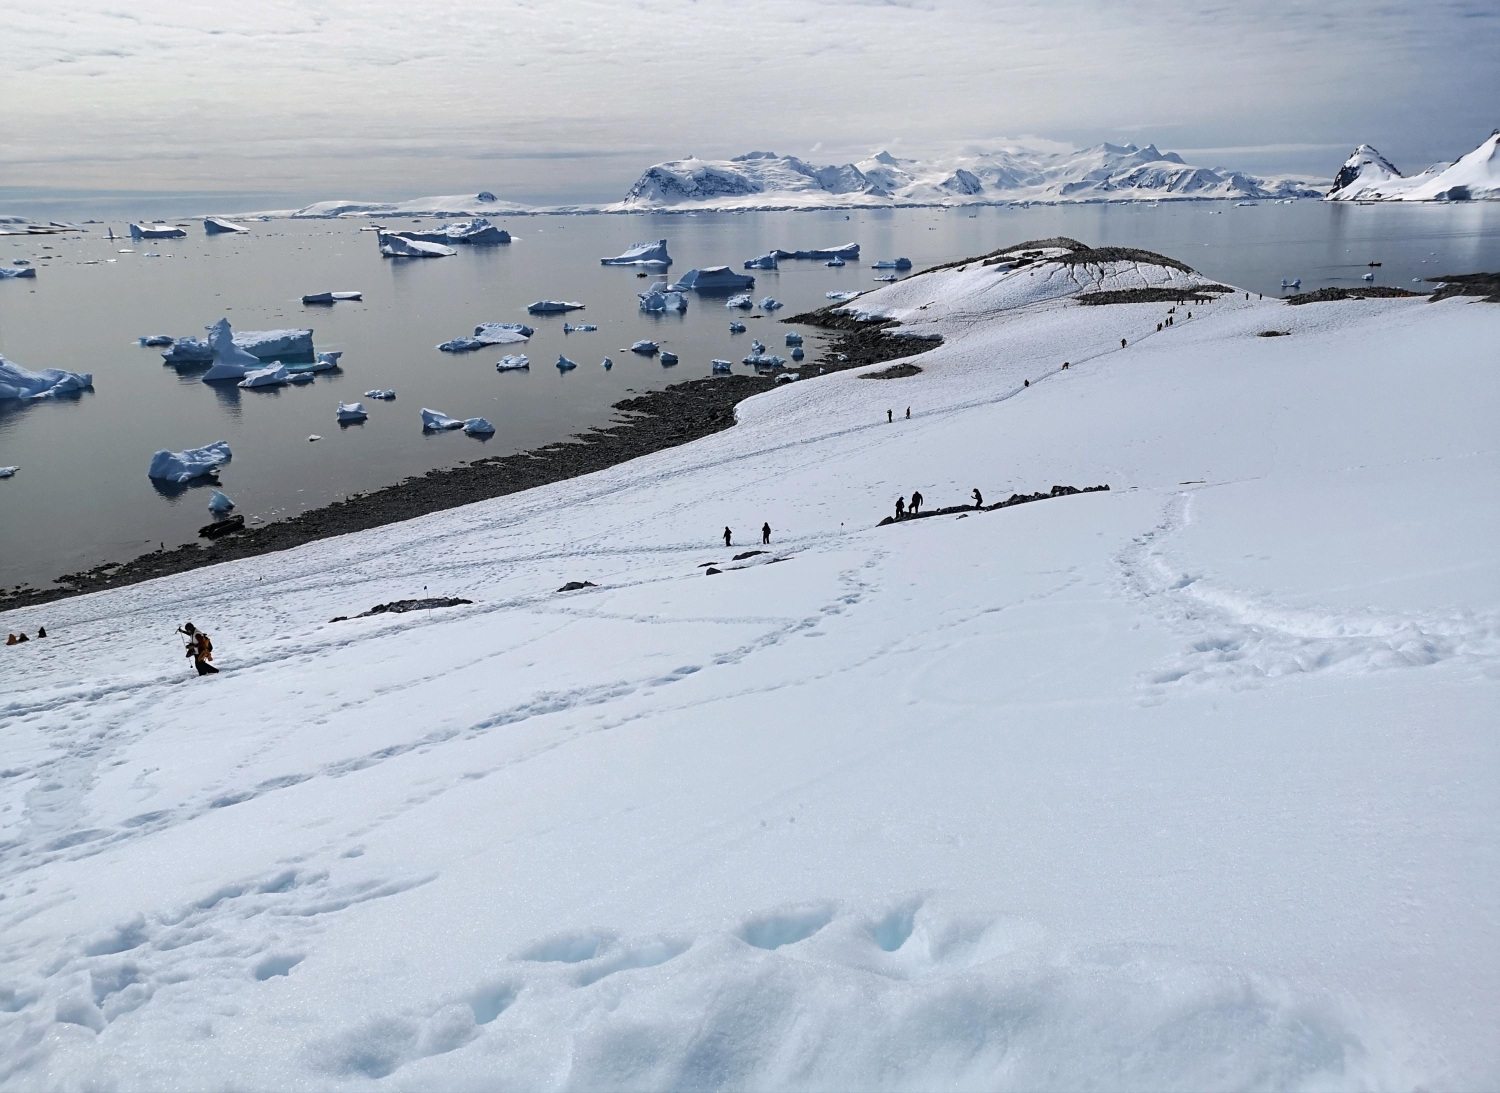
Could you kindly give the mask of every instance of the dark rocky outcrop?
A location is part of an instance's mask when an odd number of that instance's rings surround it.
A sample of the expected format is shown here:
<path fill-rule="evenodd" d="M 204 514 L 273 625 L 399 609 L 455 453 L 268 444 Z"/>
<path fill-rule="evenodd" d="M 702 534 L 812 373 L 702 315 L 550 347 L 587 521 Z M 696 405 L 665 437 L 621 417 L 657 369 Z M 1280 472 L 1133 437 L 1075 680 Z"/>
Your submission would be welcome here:
<path fill-rule="evenodd" d="M 1367 285 L 1358 287 L 1329 286 L 1305 293 L 1294 294 L 1284 298 L 1286 303 L 1294 306 L 1312 303 L 1375 298 L 1397 298 L 1418 296 L 1423 294 L 1400 288 L 1386 286 Z"/>
<path fill-rule="evenodd" d="M 1106 484 L 1082 488 L 1056 484 L 1050 491 L 1027 494 L 1013 494 L 1005 500 L 977 509 L 972 505 L 949 506 L 913 514 L 908 513 L 899 520 L 889 516 L 881 520 L 877 527 L 946 515 L 969 514 L 980 511 L 988 512 L 1047 499 L 1078 494 L 1109 491 L 1110 487 Z"/>

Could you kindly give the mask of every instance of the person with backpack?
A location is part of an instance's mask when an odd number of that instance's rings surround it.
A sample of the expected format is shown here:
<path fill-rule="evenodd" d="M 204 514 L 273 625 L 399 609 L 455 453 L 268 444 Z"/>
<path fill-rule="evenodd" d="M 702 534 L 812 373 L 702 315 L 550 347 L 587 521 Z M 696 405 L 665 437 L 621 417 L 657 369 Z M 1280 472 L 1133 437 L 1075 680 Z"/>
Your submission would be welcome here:
<path fill-rule="evenodd" d="M 188 622 L 176 632 L 187 637 L 186 656 L 193 659 L 195 667 L 199 675 L 218 674 L 219 670 L 211 662 L 213 658 L 213 645 L 208 635 L 195 627 L 193 623 Z"/>
<path fill-rule="evenodd" d="M 979 489 L 975 488 L 972 492 L 972 496 L 974 500 L 976 510 L 983 508 L 983 500 L 982 495 Z"/>

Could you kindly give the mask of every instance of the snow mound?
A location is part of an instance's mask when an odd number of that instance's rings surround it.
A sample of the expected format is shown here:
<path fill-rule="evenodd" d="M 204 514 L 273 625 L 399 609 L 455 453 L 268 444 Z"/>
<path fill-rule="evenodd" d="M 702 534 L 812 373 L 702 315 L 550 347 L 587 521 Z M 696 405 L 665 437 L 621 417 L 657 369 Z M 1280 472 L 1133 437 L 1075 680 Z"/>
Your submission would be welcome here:
<path fill-rule="evenodd" d="M 230 461 L 233 455 L 227 442 L 220 441 L 201 447 L 174 453 L 164 449 L 156 452 L 150 461 L 148 472 L 150 478 L 181 485 L 197 478 L 213 474 L 222 465 Z"/>
<path fill-rule="evenodd" d="M 222 218 L 216 217 L 205 217 L 203 221 L 205 233 L 209 235 L 220 234 L 234 234 L 249 233 L 249 229 Z"/>
<path fill-rule="evenodd" d="M 0 401 L 27 401 L 52 397 L 81 391 L 92 387 L 92 374 L 70 372 L 59 369 L 44 369 L 30 371 L 0 355 Z"/>
<path fill-rule="evenodd" d="M 456 255 L 457 251 L 453 247 L 440 243 L 408 238 L 407 236 L 378 232 L 377 239 L 382 255 L 395 258 L 432 258 Z"/>
<path fill-rule="evenodd" d="M 672 261 L 667 251 L 667 240 L 663 238 L 653 242 L 641 242 L 633 244 L 621 255 L 611 258 L 600 259 L 602 265 L 619 265 L 623 266 L 638 265 L 658 269 L 664 269 L 670 266 Z"/>

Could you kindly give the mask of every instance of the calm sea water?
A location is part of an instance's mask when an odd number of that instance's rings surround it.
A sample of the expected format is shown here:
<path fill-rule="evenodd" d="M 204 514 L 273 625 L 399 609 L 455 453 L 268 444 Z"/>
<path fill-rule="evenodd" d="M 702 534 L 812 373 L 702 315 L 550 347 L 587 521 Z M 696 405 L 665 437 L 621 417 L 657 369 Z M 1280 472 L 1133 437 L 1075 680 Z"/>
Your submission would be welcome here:
<path fill-rule="evenodd" d="M 25 367 L 93 372 L 95 390 L 78 398 L 0 407 L 0 464 L 21 467 L 0 485 L 0 585 L 45 584 L 61 574 L 191 540 L 209 519 L 207 486 L 164 495 L 145 476 L 151 453 L 227 440 L 235 454 L 220 481 L 246 518 L 269 520 L 440 467 L 536 447 L 614 419 L 611 405 L 629 394 L 708 374 L 712 357 L 741 360 L 755 335 L 781 355 L 785 327 L 772 318 L 746 319 L 750 333 L 730 336 L 723 300 L 694 298 L 685 316 L 640 314 L 635 294 L 652 280 L 598 262 L 638 240 L 667 237 L 677 275 L 694 266 L 740 263 L 769 249 L 861 243 L 863 259 L 839 269 L 816 262 L 786 262 L 778 272 L 757 271 L 754 296 L 784 300 L 783 317 L 824 303 L 827 290 L 875 288 L 871 262 L 909 256 L 917 269 L 1031 238 L 1063 234 L 1097 245 L 1138 245 L 1179 258 L 1211 277 L 1271 295 L 1284 277 L 1301 277 L 1304 289 L 1357 282 L 1377 260 L 1377 283 L 1404 286 L 1430 274 L 1500 269 L 1500 206 L 1366 207 L 1305 202 L 1249 207 L 1212 203 L 937 210 L 516 218 L 503 223 L 516 239 L 509 247 L 462 248 L 453 259 L 383 260 L 363 221 L 286 221 L 252 224 L 252 235 L 206 237 L 196 224 L 182 240 L 108 241 L 102 224 L 85 234 L 0 240 L 0 264 L 29 257 L 39 270 L 37 279 L 0 282 L 0 353 Z M 137 346 L 142 334 L 193 335 L 224 315 L 240 330 L 311 326 L 318 350 L 342 350 L 342 370 L 305 385 L 258 391 L 211 385 L 162 363 L 158 350 Z M 434 348 L 485 321 L 526 321 L 538 331 L 525 346 L 452 355 Z M 493 421 L 498 433 L 486 443 L 458 433 L 423 434 L 421 407 Z M 542 297 L 581 300 L 586 311 L 528 318 L 525 305 Z M 360 303 L 303 308 L 302 294 L 349 288 L 365 293 Z M 625 350 L 638 338 L 650 338 L 681 355 L 675 368 Z M 337 402 L 360 400 L 371 414 L 367 423 L 342 429 L 333 419 Z M 502 352 L 526 352 L 530 373 L 496 373 Z M 564 335 L 563 320 L 598 324 L 598 332 Z M 366 389 L 396 388 L 394 403 L 362 399 Z M 560 352 L 580 365 L 564 375 L 553 366 Z"/>

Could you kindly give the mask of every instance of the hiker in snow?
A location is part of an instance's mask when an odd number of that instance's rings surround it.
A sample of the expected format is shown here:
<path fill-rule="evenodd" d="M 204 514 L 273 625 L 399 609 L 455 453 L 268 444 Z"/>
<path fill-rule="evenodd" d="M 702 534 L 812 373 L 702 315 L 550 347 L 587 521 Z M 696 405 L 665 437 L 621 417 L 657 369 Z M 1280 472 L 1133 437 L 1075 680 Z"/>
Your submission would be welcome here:
<path fill-rule="evenodd" d="M 31 640 L 22 632 L 19 636 L 13 632 L 9 634 L 6 644 L 10 646 Z"/>
<path fill-rule="evenodd" d="M 890 409 L 888 409 L 888 423 L 893 423 L 893 411 Z"/>
<path fill-rule="evenodd" d="M 911 416 L 911 409 L 908 405 L 905 412 L 905 417 L 909 420 Z"/>
<path fill-rule="evenodd" d="M 1023 380 L 1023 387 L 1029 388 L 1029 378 Z"/>
<path fill-rule="evenodd" d="M 914 491 L 911 497 L 909 508 L 910 512 L 914 515 L 918 512 L 923 501 L 923 498 L 919 491 Z"/>
<path fill-rule="evenodd" d="M 1070 365 L 1065 361 L 1062 366 L 1062 370 L 1068 370 Z"/>
<path fill-rule="evenodd" d="M 771 529 L 769 523 L 767 522 L 763 524 L 762 531 L 762 539 L 763 545 L 769 545 L 771 536 Z"/>
<path fill-rule="evenodd" d="M 1121 348 L 1125 348 L 1127 344 L 1127 340 L 1123 337 L 1121 340 Z"/>
<path fill-rule="evenodd" d="M 904 517 L 905 513 L 905 502 L 904 497 L 898 496 L 896 503 L 896 518 L 898 521 Z"/>
<path fill-rule="evenodd" d="M 730 528 L 727 525 L 724 529 L 723 534 L 724 541 L 726 548 L 731 547 L 732 533 Z"/>
<path fill-rule="evenodd" d="M 983 500 L 982 495 L 979 489 L 975 488 L 972 492 L 976 509 L 982 508 L 983 504 Z"/>
<path fill-rule="evenodd" d="M 36 637 L 41 638 L 46 638 L 47 634 L 45 628 L 46 627 L 39 627 Z"/>
<path fill-rule="evenodd" d="M 196 629 L 193 623 L 188 622 L 176 632 L 187 637 L 186 656 L 193 659 L 198 675 L 217 674 L 219 670 L 211 664 L 213 647 L 207 634 Z"/>

